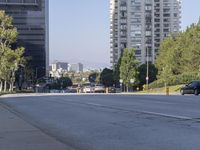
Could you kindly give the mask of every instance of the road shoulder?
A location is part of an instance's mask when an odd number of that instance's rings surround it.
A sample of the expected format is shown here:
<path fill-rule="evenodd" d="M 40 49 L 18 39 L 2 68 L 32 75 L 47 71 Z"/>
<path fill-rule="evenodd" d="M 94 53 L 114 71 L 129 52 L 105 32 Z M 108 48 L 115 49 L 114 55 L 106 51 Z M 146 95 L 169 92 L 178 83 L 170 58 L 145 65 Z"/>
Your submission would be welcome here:
<path fill-rule="evenodd" d="M 26 122 L 15 114 L 9 111 L 5 106 L 0 103 L 0 150 L 72 150 L 72 148 L 66 146 L 66 145 L 47 135 L 40 130 Z"/>

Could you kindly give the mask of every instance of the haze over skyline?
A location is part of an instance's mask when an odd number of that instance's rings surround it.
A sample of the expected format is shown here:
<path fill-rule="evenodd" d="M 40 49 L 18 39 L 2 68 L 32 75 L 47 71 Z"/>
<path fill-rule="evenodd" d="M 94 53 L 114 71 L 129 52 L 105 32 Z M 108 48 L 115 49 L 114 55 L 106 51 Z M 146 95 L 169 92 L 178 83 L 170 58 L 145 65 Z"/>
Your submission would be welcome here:
<path fill-rule="evenodd" d="M 100 67 L 109 66 L 110 57 L 109 32 L 109 0 L 87 0 L 83 1 L 77 0 L 69 1 L 63 0 L 59 0 L 59 4 L 57 1 L 51 0 L 50 1 L 50 61 L 57 60 L 69 62 L 80 62 L 90 67 Z M 198 7 L 200 5 L 200 1 L 194 0 L 182 0 L 182 29 L 184 29 L 189 25 L 198 21 L 199 17 L 200 11 Z"/>

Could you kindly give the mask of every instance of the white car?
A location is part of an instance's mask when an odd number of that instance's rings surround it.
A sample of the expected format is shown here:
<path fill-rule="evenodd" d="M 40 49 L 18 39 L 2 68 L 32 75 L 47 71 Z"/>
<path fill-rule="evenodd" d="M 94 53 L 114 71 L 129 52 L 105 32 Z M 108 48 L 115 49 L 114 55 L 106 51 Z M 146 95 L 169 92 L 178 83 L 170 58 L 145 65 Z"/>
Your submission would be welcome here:
<path fill-rule="evenodd" d="M 105 93 L 105 87 L 102 85 L 96 85 L 94 88 L 94 92 L 97 93 Z"/>
<path fill-rule="evenodd" d="M 94 88 L 89 86 L 87 86 L 83 88 L 83 93 L 93 93 L 94 92 Z"/>

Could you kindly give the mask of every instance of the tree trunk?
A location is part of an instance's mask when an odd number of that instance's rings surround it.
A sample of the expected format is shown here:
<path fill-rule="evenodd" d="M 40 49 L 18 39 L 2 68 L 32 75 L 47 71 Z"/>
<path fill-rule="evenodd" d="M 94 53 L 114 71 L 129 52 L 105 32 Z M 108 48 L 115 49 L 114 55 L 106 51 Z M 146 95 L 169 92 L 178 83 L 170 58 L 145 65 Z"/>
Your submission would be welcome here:
<path fill-rule="evenodd" d="M 11 92 L 11 81 L 9 84 L 9 92 Z"/>
<path fill-rule="evenodd" d="M 5 79 L 4 84 L 4 92 L 8 91 L 7 90 L 7 81 Z"/>
<path fill-rule="evenodd" d="M 129 86 L 127 84 L 126 89 L 127 87 L 127 94 L 129 91 Z"/>
<path fill-rule="evenodd" d="M 13 92 L 14 85 L 15 79 L 15 71 L 13 69 L 12 74 L 12 75 L 10 83 L 10 92 Z"/>
<path fill-rule="evenodd" d="M 2 80 L 1 82 L 0 80 L 0 92 L 2 92 L 3 84 Z"/>
<path fill-rule="evenodd" d="M 11 85 L 11 92 L 15 91 L 14 90 L 14 82 L 12 80 Z"/>
<path fill-rule="evenodd" d="M 13 81 L 11 81 L 9 85 L 10 87 L 9 88 L 9 92 L 13 92 Z"/>
<path fill-rule="evenodd" d="M 13 71 L 13 75 L 12 86 L 12 93 L 14 90 L 14 84 L 16 79 L 15 76 L 15 71 Z"/>

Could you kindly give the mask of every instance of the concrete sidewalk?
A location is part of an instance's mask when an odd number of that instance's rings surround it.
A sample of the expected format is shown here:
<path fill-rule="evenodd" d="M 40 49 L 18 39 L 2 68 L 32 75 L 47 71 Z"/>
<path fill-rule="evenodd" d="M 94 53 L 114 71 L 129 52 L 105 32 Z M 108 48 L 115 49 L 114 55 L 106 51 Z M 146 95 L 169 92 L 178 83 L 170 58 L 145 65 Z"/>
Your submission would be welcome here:
<path fill-rule="evenodd" d="M 72 150 L 72 148 L 68 147 L 64 144 L 51 137 L 44 133 L 40 130 L 26 122 L 19 117 L 14 113 L 10 112 L 6 107 L 0 103 L 0 150 Z"/>

